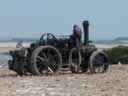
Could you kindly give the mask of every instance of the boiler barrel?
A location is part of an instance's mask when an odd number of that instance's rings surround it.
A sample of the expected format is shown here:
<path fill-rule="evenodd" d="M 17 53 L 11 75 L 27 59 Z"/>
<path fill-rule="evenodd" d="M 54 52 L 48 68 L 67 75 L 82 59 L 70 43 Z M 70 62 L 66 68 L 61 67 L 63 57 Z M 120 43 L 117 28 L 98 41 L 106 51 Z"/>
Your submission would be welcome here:
<path fill-rule="evenodd" d="M 84 45 L 88 45 L 89 41 L 89 21 L 83 21 L 83 25 L 84 37 Z"/>

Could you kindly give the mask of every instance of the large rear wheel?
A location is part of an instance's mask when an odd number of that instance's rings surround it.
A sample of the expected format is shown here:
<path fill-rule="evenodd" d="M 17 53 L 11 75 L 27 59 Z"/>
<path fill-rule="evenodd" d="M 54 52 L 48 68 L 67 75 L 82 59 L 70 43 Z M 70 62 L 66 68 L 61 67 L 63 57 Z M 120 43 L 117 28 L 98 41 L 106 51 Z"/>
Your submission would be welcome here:
<path fill-rule="evenodd" d="M 31 63 L 30 68 L 31 66 L 30 70 L 31 69 L 33 75 L 37 75 L 48 74 L 53 74 L 57 72 L 60 68 L 62 64 L 62 60 L 61 55 L 58 50 L 54 47 L 50 46 L 41 46 L 36 49 L 35 50 L 32 55 L 31 59 Z"/>

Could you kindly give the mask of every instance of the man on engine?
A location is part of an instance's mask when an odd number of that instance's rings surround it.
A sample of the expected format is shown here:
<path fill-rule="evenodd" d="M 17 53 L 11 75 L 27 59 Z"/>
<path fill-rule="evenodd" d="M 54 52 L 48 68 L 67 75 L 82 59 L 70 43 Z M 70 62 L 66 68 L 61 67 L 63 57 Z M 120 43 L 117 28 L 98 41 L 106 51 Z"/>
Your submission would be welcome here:
<path fill-rule="evenodd" d="M 77 25 L 74 25 L 73 28 L 73 33 L 70 38 L 71 42 L 72 40 L 73 46 L 74 46 L 78 48 L 79 48 L 81 44 L 82 32 L 81 28 Z"/>

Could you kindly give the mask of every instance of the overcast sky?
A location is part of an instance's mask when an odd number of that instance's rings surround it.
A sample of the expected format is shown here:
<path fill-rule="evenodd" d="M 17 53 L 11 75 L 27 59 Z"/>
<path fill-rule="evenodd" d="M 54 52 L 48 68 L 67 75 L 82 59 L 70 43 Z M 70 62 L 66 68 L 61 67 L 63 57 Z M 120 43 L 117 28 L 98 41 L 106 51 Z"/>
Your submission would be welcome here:
<path fill-rule="evenodd" d="M 72 33 L 72 25 L 77 24 L 82 28 L 81 24 L 83 20 L 89 20 L 90 24 L 90 35 L 91 39 L 112 39 L 121 36 L 128 36 L 128 0 L 0 0 L 0 37 L 2 38 L 11 37 L 9 38 L 16 37 L 40 37 L 41 34 L 45 32 L 50 32 L 56 35 L 64 35 L 68 34 L 68 35 Z"/>

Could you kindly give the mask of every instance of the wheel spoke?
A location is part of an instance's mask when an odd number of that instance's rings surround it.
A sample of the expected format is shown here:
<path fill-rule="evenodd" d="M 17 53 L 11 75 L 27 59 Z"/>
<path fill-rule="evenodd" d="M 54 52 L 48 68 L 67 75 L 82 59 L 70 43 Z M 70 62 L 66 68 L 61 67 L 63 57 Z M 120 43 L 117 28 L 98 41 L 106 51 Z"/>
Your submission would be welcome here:
<path fill-rule="evenodd" d="M 59 55 L 52 55 L 54 56 L 51 55 L 50 54 L 48 59 L 51 60 L 58 56 Z"/>
<path fill-rule="evenodd" d="M 47 61 L 45 59 L 39 56 L 36 57 L 42 61 Z"/>
<path fill-rule="evenodd" d="M 40 55 L 44 57 L 44 59 L 47 59 L 47 57 L 45 53 L 43 52 L 42 51 Z"/>
<path fill-rule="evenodd" d="M 52 67 L 53 63 L 52 65 L 51 62 L 47 61 L 45 66 L 46 66 L 48 70 L 52 73 L 54 73 L 53 68 L 52 70 L 53 66 Z M 54 66 L 55 66 L 56 65 L 54 65 Z"/>
<path fill-rule="evenodd" d="M 42 69 L 41 71 L 42 67 L 40 63 L 38 66 L 38 68 L 41 73 Z"/>
<path fill-rule="evenodd" d="M 52 73 L 54 73 L 54 72 L 50 66 L 51 65 L 57 66 L 57 64 L 52 64 L 48 61 L 47 61 L 43 58 L 39 56 L 37 56 L 37 58 L 46 63 L 44 64 L 43 64 L 46 68 L 48 70 Z M 40 64 L 39 69 L 40 70 L 42 66 Z"/>
<path fill-rule="evenodd" d="M 55 73 L 54 72 L 48 65 L 48 69 L 51 73 Z"/>

